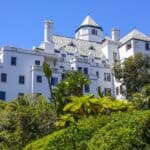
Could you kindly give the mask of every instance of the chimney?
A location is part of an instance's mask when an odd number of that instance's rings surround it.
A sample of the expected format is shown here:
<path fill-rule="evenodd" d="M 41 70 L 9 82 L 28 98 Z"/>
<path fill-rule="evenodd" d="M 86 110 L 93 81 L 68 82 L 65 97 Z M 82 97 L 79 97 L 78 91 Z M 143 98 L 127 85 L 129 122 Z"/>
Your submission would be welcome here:
<path fill-rule="evenodd" d="M 116 42 L 118 42 L 120 39 L 120 30 L 118 29 L 113 28 L 112 31 L 112 40 Z"/>
<path fill-rule="evenodd" d="M 45 20 L 44 25 L 44 42 L 52 42 L 53 40 L 53 22 L 49 20 Z"/>

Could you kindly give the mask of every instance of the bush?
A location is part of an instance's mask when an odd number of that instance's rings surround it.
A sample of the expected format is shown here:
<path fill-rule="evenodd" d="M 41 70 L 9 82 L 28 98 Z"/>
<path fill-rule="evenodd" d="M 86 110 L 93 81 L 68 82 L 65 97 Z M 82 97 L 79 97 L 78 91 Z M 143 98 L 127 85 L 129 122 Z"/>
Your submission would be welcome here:
<path fill-rule="evenodd" d="M 53 131 L 55 122 L 56 120 L 56 114 L 54 111 L 53 107 L 49 104 L 47 102 L 43 97 L 39 97 L 35 99 L 33 97 L 25 96 L 26 97 L 21 97 L 13 101 L 6 103 L 1 102 L 0 105 L 0 149 L 5 150 L 9 149 L 10 150 L 19 150 L 26 145 L 29 141 L 37 139 L 49 134 Z"/>
<path fill-rule="evenodd" d="M 95 130 L 104 126 L 110 120 L 110 116 L 105 116 L 106 115 L 96 118 L 93 117 L 85 118 L 81 120 L 77 123 L 75 123 L 69 126 L 68 128 L 57 131 L 52 134 L 47 136 L 40 140 L 34 142 L 28 145 L 27 146 L 24 150 L 45 150 L 72 150 L 76 149 L 78 150 L 82 150 L 87 148 L 87 142 L 92 136 Z"/>
<path fill-rule="evenodd" d="M 150 138 L 149 134 L 150 126 L 150 111 L 137 111 L 133 112 L 125 112 L 127 113 L 120 112 L 110 115 L 111 116 L 106 115 L 102 115 L 95 118 L 95 117 L 84 118 L 77 123 L 72 124 L 68 128 L 57 131 L 52 134 L 45 137 L 40 140 L 35 141 L 25 147 L 24 150 L 80 150 L 116 150 L 134 150 L 132 149 L 139 150 L 145 150 L 149 148 Z"/>

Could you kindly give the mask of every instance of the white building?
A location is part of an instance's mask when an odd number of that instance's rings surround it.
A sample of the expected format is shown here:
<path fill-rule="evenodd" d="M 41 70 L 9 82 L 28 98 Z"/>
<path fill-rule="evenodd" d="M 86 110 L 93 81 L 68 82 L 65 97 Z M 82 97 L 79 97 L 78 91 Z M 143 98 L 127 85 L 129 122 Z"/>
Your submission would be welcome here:
<path fill-rule="evenodd" d="M 68 70 L 79 70 L 88 75 L 91 80 L 92 81 L 90 85 L 86 85 L 83 89 L 85 93 L 92 93 L 96 95 L 98 86 L 100 86 L 104 94 L 111 92 L 113 96 L 117 96 L 118 98 L 122 98 L 122 95 L 120 93 L 116 93 L 116 88 L 119 89 L 119 84 L 115 80 L 112 74 L 112 66 L 116 60 L 122 60 L 129 56 L 133 55 L 137 52 L 141 52 L 146 54 L 150 54 L 150 38 L 142 33 L 136 30 L 134 30 L 130 33 L 121 39 L 120 38 L 120 31 L 116 29 L 112 29 L 112 37 L 104 37 L 102 27 L 97 24 L 90 16 L 87 16 L 83 22 L 75 32 L 75 38 L 66 37 L 53 34 L 53 22 L 49 21 L 45 21 L 44 26 L 44 40 L 39 47 L 30 50 L 8 46 L 5 46 L 0 49 L 0 99 L 5 100 L 10 100 L 17 97 L 19 95 L 35 93 L 42 93 L 44 96 L 49 97 L 48 83 L 42 71 L 42 64 L 45 59 L 53 70 L 51 82 L 54 87 L 63 77 L 64 73 Z"/>

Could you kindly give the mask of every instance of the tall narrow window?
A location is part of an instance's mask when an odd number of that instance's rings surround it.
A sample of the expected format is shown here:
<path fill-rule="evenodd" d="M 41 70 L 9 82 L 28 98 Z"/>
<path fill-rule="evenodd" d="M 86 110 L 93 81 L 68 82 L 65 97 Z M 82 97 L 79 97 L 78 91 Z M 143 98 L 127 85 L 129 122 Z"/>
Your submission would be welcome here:
<path fill-rule="evenodd" d="M 82 72 L 82 67 L 78 67 L 78 71 L 81 72 Z"/>
<path fill-rule="evenodd" d="M 1 73 L 1 82 L 7 82 L 7 74 L 5 73 Z"/>
<path fill-rule="evenodd" d="M 105 88 L 104 91 L 105 95 L 111 95 L 111 88 Z"/>
<path fill-rule="evenodd" d="M 109 73 L 104 73 L 104 81 L 109 81 L 110 83 L 111 79 L 111 74 Z"/>
<path fill-rule="evenodd" d="M 146 42 L 148 43 L 145 43 L 145 50 L 150 50 L 150 43 Z"/>
<path fill-rule="evenodd" d="M 25 76 L 20 75 L 19 78 L 19 84 L 24 84 L 25 82 Z"/>
<path fill-rule="evenodd" d="M 126 50 L 130 50 L 132 47 L 131 40 L 128 44 L 127 42 L 126 49 Z"/>
<path fill-rule="evenodd" d="M 96 29 L 92 29 L 91 32 L 92 35 L 97 35 L 97 30 Z"/>
<path fill-rule="evenodd" d="M 84 74 L 86 74 L 87 76 L 88 72 L 88 68 L 84 68 Z"/>
<path fill-rule="evenodd" d="M 17 62 L 17 58 L 15 57 L 11 57 L 11 65 L 16 66 Z"/>
<path fill-rule="evenodd" d="M 42 76 L 41 75 L 37 75 L 36 78 L 36 82 L 38 83 L 42 83 Z"/>
<path fill-rule="evenodd" d="M 113 60 L 116 61 L 117 61 L 117 53 L 115 52 L 113 52 Z"/>
<path fill-rule="evenodd" d="M 116 87 L 116 95 L 119 95 L 119 87 Z"/>
<path fill-rule="evenodd" d="M 87 83 L 84 87 L 84 91 L 87 93 L 90 92 L 90 88 L 88 84 Z"/>
<path fill-rule="evenodd" d="M 54 77 L 52 77 L 51 80 L 51 85 L 55 86 L 58 82 L 58 78 Z"/>
<path fill-rule="evenodd" d="M 96 71 L 96 77 L 99 78 L 99 71 Z"/>
<path fill-rule="evenodd" d="M 6 92 L 4 91 L 0 91 L 0 100 L 6 100 Z"/>

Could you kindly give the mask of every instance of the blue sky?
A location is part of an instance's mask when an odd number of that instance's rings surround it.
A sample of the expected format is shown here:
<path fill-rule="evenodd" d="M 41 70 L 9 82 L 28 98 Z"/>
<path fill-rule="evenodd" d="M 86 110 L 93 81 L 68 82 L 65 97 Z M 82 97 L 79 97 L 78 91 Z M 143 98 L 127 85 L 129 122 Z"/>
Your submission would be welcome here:
<path fill-rule="evenodd" d="M 113 27 L 118 27 L 121 31 L 121 35 L 124 35 L 136 27 L 136 28 L 149 35 L 150 35 L 150 0 L 0 0 L 0 46 L 9 45 L 26 48 L 32 48 L 33 45 L 38 46 L 42 42 L 43 38 L 43 21 L 46 19 L 50 19 L 54 21 L 55 31 L 56 34 L 64 35 L 73 37 L 75 29 L 78 27 L 86 15 L 90 14 L 90 16 L 94 18 L 96 22 L 102 26 L 104 30 L 104 35 L 106 34 L 110 35 L 111 29 Z"/>

